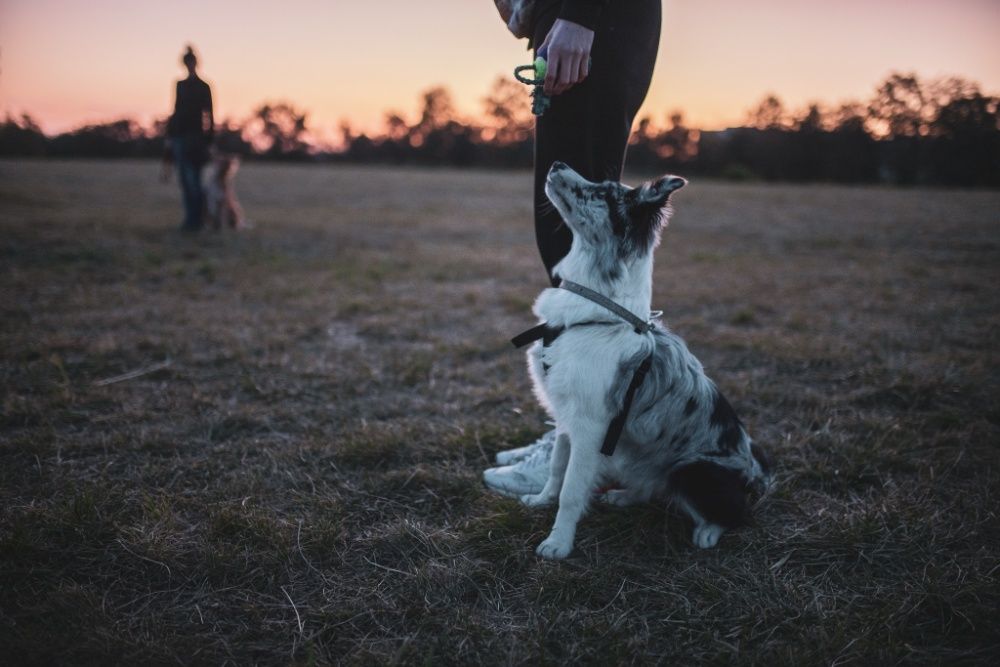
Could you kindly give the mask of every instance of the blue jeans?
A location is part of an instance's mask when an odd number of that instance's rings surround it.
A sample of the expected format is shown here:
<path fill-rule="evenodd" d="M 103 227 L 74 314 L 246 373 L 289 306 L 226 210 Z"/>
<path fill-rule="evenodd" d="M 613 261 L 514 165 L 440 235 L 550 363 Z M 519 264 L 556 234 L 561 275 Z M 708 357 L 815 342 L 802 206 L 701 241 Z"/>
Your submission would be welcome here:
<path fill-rule="evenodd" d="M 175 161 L 178 172 L 178 178 L 181 186 L 185 215 L 182 229 L 189 231 L 195 231 L 201 229 L 205 198 L 202 183 L 202 174 L 204 146 L 204 140 L 199 136 L 183 136 L 174 138 L 172 142 Z"/>

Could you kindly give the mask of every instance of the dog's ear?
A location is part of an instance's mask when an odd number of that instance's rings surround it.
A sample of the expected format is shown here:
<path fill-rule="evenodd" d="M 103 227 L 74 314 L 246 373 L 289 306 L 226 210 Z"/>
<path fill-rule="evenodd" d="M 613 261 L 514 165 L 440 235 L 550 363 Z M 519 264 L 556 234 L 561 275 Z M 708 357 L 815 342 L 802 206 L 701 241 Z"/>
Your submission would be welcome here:
<path fill-rule="evenodd" d="M 668 205 L 669 198 L 672 193 L 687 184 L 687 180 L 676 176 L 668 175 L 646 183 L 632 191 L 630 210 L 633 221 L 637 226 L 645 227 L 652 233 L 665 224 L 670 212 Z"/>
<path fill-rule="evenodd" d="M 687 181 L 683 178 L 671 175 L 667 175 L 649 182 L 641 186 L 639 193 L 640 200 L 645 204 L 663 206 L 667 203 L 669 196 L 675 191 L 686 185 Z"/>

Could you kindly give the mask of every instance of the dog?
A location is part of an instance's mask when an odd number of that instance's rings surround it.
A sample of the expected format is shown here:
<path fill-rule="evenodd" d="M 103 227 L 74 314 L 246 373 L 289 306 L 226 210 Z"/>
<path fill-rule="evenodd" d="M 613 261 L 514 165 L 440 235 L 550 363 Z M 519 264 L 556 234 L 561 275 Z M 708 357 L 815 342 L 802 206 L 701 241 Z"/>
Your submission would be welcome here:
<path fill-rule="evenodd" d="M 762 449 L 753 443 L 733 409 L 682 340 L 657 322 L 638 328 L 604 306 L 565 288 L 545 288 L 533 306 L 544 333 L 526 354 L 536 396 L 555 421 L 557 435 L 548 479 L 541 493 L 521 497 L 523 504 L 536 507 L 559 503 L 551 534 L 536 548 L 539 555 L 549 559 L 564 559 L 572 550 L 578 522 L 586 510 L 593 490 L 609 483 L 621 487 L 598 495 L 600 500 L 618 507 L 655 500 L 672 501 L 694 521 L 693 542 L 702 549 L 715 546 L 725 530 L 741 525 L 748 518 L 750 493 L 764 493 L 771 481 L 770 465 Z M 571 250 L 553 270 L 557 278 L 589 288 L 648 322 L 652 288 L 653 253 L 670 214 L 669 197 L 687 182 L 677 176 L 665 176 L 633 189 L 614 181 L 592 184 L 563 163 L 556 162 L 547 175 L 545 192 L 573 233 Z M 618 418 L 622 428 L 612 455 L 602 455 L 602 440 L 607 444 L 609 425 Z M 631 387 L 641 365 L 649 369 L 638 388 Z"/>
<path fill-rule="evenodd" d="M 225 226 L 235 229 L 247 227 L 242 208 L 236 198 L 235 185 L 235 176 L 240 164 L 239 158 L 235 156 L 219 155 L 213 159 L 213 166 L 205 192 L 205 204 L 207 216 L 213 228 L 217 230 Z"/>

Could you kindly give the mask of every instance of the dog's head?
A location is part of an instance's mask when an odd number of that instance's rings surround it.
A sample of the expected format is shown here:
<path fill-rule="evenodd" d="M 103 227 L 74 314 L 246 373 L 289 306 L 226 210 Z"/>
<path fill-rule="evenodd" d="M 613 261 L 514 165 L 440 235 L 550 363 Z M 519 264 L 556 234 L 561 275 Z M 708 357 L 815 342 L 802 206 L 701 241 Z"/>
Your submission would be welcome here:
<path fill-rule="evenodd" d="M 669 199 L 672 193 L 686 184 L 686 179 L 670 175 L 655 179 L 633 189 L 614 181 L 593 183 L 585 179 L 564 163 L 555 162 L 547 175 L 545 192 L 574 234 L 572 253 L 588 260 L 591 266 L 587 268 L 607 280 L 615 280 L 622 269 L 649 257 L 659 242 L 660 232 L 670 216 Z"/>
<path fill-rule="evenodd" d="M 215 159 L 214 164 L 216 177 L 221 180 L 231 177 L 238 171 L 240 164 L 240 160 L 238 156 L 233 155 L 219 154 Z"/>

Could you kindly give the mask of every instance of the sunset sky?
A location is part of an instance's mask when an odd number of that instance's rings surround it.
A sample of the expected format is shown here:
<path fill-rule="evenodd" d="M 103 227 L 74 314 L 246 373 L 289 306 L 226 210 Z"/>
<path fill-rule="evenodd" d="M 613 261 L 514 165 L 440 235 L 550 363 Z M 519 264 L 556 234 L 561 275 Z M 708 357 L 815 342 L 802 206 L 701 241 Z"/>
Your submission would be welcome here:
<path fill-rule="evenodd" d="M 310 112 L 310 124 L 326 135 L 344 118 L 359 129 L 380 130 L 385 110 L 395 110 L 411 118 L 418 108 L 418 94 L 434 84 L 449 87 L 460 112 L 473 116 L 481 111 L 481 100 L 495 78 L 530 60 L 524 46 L 505 31 L 490 0 L 283 0 L 173 0 L 164 3 L 129 0 L 0 0 L 0 112 L 30 112 L 47 131 L 60 131 L 82 123 L 131 116 L 147 121 L 170 111 L 173 81 L 183 73 L 178 60 L 186 42 L 194 43 L 201 56 L 203 75 L 215 88 L 217 117 L 241 118 L 263 100 L 288 100 Z M 978 81 L 987 92 L 1000 93 L 1000 0 L 750 0 L 664 0 L 663 35 L 653 85 L 642 112 L 661 120 L 670 109 L 682 109 L 692 125 L 711 128 L 739 122 L 764 93 L 774 92 L 793 108 L 813 100 L 832 103 L 850 98 L 866 99 L 880 80 L 891 70 L 913 71 L 928 77 L 954 73 Z"/>

